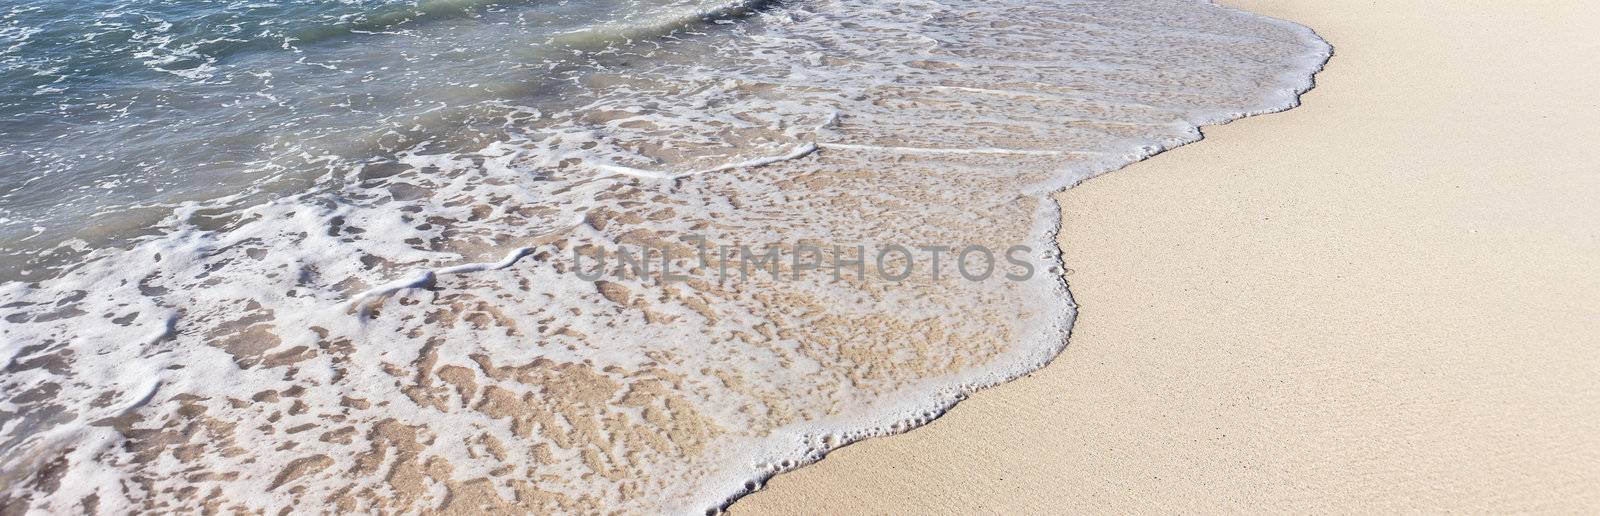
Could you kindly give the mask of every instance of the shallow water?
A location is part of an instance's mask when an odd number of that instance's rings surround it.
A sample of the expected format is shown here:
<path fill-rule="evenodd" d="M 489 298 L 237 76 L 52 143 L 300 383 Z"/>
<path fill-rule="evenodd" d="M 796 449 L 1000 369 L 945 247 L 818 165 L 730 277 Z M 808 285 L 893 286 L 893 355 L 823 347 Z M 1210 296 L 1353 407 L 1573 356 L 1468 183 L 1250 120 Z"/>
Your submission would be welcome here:
<path fill-rule="evenodd" d="M 55 69 L 54 86 L 7 84 L 0 158 L 24 163 L 0 179 L 12 276 L 0 289 L 0 465 L 0 505 L 48 510 L 333 507 L 343 510 L 480 509 L 702 512 L 847 442 L 922 425 L 973 390 L 1037 369 L 1061 350 L 1075 312 L 1054 256 L 1055 205 L 1045 194 L 1199 137 L 1196 126 L 1293 106 L 1330 49 L 1305 28 L 1191 0 L 1044 2 L 804 0 L 771 4 L 696 2 L 359 3 L 106 3 L 98 16 L 125 24 L 83 38 L 125 41 L 122 54 L 95 43 L 30 43 L 61 6 L 15 4 L 0 35 L 24 42 L 0 54 L 8 80 Z M 574 252 L 665 248 L 683 279 L 613 269 L 596 281 L 574 269 Z M 983 246 L 1007 257 L 984 281 L 934 271 L 926 246 Z M 729 272 L 697 260 L 699 245 L 783 249 L 780 272 Z M 834 265 L 894 245 L 918 249 L 902 282 Z M 787 259 L 808 245 L 823 249 L 818 272 Z"/>
<path fill-rule="evenodd" d="M 271 2 L 173 0 L 106 0 L 66 3 L 49 0 L 0 0 L 0 136 L 0 161 L 11 165 L 0 181 L 0 255 L 10 263 L 77 238 L 96 245 L 117 244 L 182 203 L 238 195 L 243 205 L 303 190 L 323 176 L 363 162 L 392 160 L 394 153 L 428 141 L 476 147 L 505 137 L 503 125 L 522 103 L 548 110 L 560 105 L 575 68 L 596 66 L 590 53 L 616 43 L 662 35 L 707 16 L 738 17 L 747 5 L 713 0 L 608 0 L 537 2 L 350 0 L 306 0 Z"/>

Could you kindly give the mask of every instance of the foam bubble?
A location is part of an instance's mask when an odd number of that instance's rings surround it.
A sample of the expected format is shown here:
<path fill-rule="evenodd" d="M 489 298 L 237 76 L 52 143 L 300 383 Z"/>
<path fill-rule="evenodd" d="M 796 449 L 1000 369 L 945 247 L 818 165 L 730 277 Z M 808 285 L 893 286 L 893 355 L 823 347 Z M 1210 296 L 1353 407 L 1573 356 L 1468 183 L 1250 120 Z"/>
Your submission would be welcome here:
<path fill-rule="evenodd" d="M 7 365 L 0 382 L 0 504 L 43 511 L 330 508 L 341 511 L 452 510 L 714 512 L 772 476 L 818 459 L 841 445 L 926 424 L 972 392 L 1042 367 L 1062 349 L 1076 309 L 1054 267 L 1058 210 L 1046 193 L 1200 137 L 1196 125 L 1290 107 L 1328 55 L 1329 47 L 1303 27 L 1189 0 L 1033 2 L 812 0 L 786 4 L 716 34 L 686 34 L 616 45 L 583 67 L 563 105 L 522 109 L 500 104 L 501 135 L 474 147 L 407 146 L 387 161 L 330 164 L 335 186 L 262 204 L 183 204 L 153 234 L 127 249 L 90 249 L 56 278 L 0 285 L 0 355 Z M 1026 281 L 968 281 L 957 275 L 916 274 L 901 282 L 826 275 L 722 281 L 691 261 L 694 237 L 730 245 L 860 244 L 1031 246 L 1006 272 L 1036 271 Z M 659 272 L 586 281 L 574 273 L 574 252 L 645 245 L 670 250 L 687 281 L 666 281 Z"/>

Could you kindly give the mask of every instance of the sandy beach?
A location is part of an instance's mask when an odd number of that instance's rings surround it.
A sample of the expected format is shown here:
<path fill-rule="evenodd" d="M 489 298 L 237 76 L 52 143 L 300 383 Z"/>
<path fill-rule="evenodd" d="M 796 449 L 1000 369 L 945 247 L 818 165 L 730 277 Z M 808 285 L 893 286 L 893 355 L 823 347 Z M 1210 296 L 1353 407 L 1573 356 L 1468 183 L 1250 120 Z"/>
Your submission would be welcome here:
<path fill-rule="evenodd" d="M 0 514 L 244 513 L 675 514 L 1402 512 L 1598 512 L 1600 499 L 1600 138 L 1599 6 L 1575 1 L 1430 5 L 1343 1 L 1191 0 L 708 0 L 213 2 L 198 0 L 13 1 L 0 11 L 0 169 Z"/>
<path fill-rule="evenodd" d="M 1058 196 L 1065 209 L 1061 242 L 1080 316 L 1066 352 L 1034 375 L 977 394 L 925 428 L 845 447 L 818 463 L 778 477 L 732 507 L 732 513 L 896 513 L 1348 511 L 1580 512 L 1600 505 L 1600 214 L 1600 128 L 1600 74 L 1593 66 L 1600 6 L 1581 2 L 1458 2 L 1430 6 L 1356 1 L 1227 1 L 1230 5 L 1308 25 L 1336 47 L 1336 54 L 1300 108 L 1206 129 L 1207 139 L 1087 182 Z"/>

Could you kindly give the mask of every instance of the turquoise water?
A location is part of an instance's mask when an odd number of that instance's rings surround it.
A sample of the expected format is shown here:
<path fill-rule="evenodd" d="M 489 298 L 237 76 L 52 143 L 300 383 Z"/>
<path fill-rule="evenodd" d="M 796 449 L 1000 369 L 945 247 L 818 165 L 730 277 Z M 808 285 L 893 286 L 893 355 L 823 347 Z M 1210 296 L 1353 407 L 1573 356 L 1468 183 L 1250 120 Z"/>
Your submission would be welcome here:
<path fill-rule="evenodd" d="M 574 68 L 594 62 L 589 53 L 613 44 L 741 14 L 743 4 L 700 0 L 485 1 L 481 0 L 212 1 L 100 0 L 89 2 L 0 0 L 0 164 L 0 255 L 31 255 L 79 237 L 93 244 L 115 243 L 183 203 L 240 194 L 252 201 L 310 187 L 324 174 L 355 163 L 389 162 L 395 151 L 433 140 L 445 146 L 500 138 L 509 104 L 557 107 Z"/>

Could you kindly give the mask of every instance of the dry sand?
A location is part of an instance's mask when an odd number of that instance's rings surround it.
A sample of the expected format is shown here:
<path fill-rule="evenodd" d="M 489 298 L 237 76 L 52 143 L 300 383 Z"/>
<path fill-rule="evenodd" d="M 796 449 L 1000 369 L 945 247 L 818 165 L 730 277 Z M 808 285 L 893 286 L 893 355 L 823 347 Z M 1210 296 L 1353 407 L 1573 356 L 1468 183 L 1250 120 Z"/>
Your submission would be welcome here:
<path fill-rule="evenodd" d="M 733 507 L 734 513 L 930 512 L 1364 510 L 1600 511 L 1600 63 L 1600 3 L 1465 1 L 1422 4 L 1377 1 L 1237 0 L 1232 5 L 1309 25 L 1335 45 L 1336 55 L 1302 108 L 1207 129 L 1208 140 L 1091 181 L 1060 196 L 1065 205 L 1062 243 L 1081 314 L 1069 348 L 1054 364 L 1027 378 L 980 393 L 930 426 L 848 447 L 817 464 L 780 477 Z"/>

